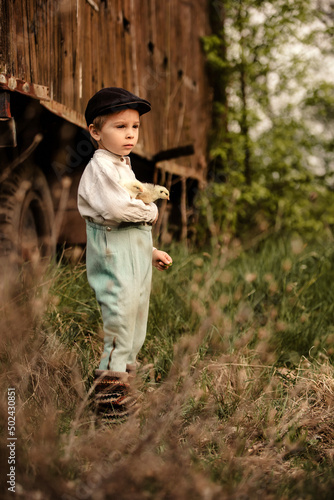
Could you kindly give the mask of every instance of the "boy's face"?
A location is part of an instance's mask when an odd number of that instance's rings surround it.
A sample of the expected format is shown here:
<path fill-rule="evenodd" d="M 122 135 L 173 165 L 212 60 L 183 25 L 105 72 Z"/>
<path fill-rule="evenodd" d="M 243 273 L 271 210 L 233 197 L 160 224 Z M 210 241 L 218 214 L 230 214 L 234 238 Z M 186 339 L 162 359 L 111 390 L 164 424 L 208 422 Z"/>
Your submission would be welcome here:
<path fill-rule="evenodd" d="M 98 143 L 100 149 L 105 149 L 117 155 L 121 156 L 129 154 L 138 142 L 138 136 L 140 121 L 138 110 L 128 108 L 119 112 L 110 114 L 107 118 L 100 131 L 92 124 L 88 127 L 91 135 Z"/>

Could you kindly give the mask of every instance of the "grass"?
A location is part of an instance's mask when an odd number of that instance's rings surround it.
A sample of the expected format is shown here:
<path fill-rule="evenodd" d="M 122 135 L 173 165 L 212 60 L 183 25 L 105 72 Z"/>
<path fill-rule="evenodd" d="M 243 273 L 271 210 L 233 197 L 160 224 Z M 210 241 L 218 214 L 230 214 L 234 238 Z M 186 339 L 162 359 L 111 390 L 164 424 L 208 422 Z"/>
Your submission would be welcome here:
<path fill-rule="evenodd" d="M 26 499 L 174 499 L 333 499 L 333 426 L 334 422 L 333 305 L 334 251 L 330 243 L 307 245 L 298 238 L 286 240 L 268 239 L 256 248 L 245 251 L 236 240 L 202 252 L 193 252 L 178 244 L 169 250 L 175 263 L 164 273 L 154 272 L 147 339 L 140 355 L 142 369 L 137 381 L 137 389 L 144 395 L 139 413 L 120 425 L 103 425 L 96 420 L 91 403 L 90 386 L 101 351 L 101 320 L 95 298 L 87 283 L 84 263 L 71 264 L 61 261 L 50 269 L 30 273 L 24 288 L 4 297 L 1 313 L 1 384 L 3 397 L 0 408 L 2 427 L 1 452 L 1 471 L 8 471 L 7 424 L 7 388 L 16 387 L 16 495 Z M 4 499 L 12 495 L 3 484 Z"/>

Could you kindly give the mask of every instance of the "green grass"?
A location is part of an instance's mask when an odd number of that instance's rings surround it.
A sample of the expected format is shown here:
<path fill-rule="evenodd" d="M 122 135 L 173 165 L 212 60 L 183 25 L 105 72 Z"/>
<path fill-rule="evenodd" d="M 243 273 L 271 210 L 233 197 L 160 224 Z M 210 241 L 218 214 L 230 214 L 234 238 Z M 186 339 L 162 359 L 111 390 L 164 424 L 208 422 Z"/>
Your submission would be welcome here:
<path fill-rule="evenodd" d="M 18 300 L 5 298 L 1 315 L 1 386 L 5 395 L 9 384 L 17 389 L 17 452 L 20 458 L 17 468 L 17 479 L 25 498 L 34 498 L 40 491 L 43 499 L 88 498 L 147 499 L 258 498 L 267 499 L 330 498 L 334 485 L 332 477 L 334 443 L 332 430 L 334 425 L 333 312 L 334 251 L 331 243 L 307 245 L 300 240 L 269 239 L 246 251 L 235 241 L 198 253 L 176 244 L 168 250 L 173 258 L 173 266 L 161 274 L 154 269 L 147 338 L 140 355 L 141 366 L 148 367 L 138 378 L 138 387 L 144 398 L 139 413 L 124 424 L 115 426 L 101 425 L 94 416 L 89 391 L 102 348 L 102 323 L 95 297 L 87 282 L 84 264 L 72 265 L 62 262 L 29 282 L 29 288 Z M 6 403 L 3 399 L 1 409 L 4 437 L 1 442 L 1 455 L 6 458 Z M 4 457 L 1 470 L 8 468 Z"/>

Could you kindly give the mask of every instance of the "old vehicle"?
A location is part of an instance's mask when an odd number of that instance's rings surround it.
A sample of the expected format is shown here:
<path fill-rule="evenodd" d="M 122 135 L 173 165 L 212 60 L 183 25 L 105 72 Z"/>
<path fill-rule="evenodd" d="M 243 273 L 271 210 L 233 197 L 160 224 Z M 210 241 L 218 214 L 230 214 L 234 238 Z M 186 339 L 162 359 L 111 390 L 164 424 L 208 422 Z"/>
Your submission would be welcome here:
<path fill-rule="evenodd" d="M 0 0 L 0 252 L 3 256 L 15 251 L 28 260 L 37 247 L 42 256 L 53 252 L 56 243 L 81 244 L 85 242 L 85 228 L 76 206 L 76 193 L 80 176 L 94 150 L 86 130 L 83 114 L 87 102 L 93 93 L 105 86 L 124 87 L 150 101 L 153 109 L 143 121 L 140 142 L 132 154 L 132 166 L 140 180 L 164 183 L 171 189 L 171 204 L 161 206 L 158 230 L 167 238 L 168 222 L 173 220 L 179 236 L 186 238 L 192 187 L 205 183 L 207 134 L 210 118 L 210 99 L 205 72 L 205 62 L 200 39 L 209 29 L 205 3 L 200 0 L 177 1 L 136 0 Z"/>

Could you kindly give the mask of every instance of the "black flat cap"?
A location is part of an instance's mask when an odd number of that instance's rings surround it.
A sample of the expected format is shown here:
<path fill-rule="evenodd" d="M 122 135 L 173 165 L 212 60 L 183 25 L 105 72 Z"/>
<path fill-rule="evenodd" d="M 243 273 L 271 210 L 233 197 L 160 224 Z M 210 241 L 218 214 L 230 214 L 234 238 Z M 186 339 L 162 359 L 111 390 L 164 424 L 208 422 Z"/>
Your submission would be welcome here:
<path fill-rule="evenodd" d="M 141 115 L 150 111 L 152 107 L 148 101 L 141 98 L 122 88 L 114 87 L 108 87 L 102 89 L 92 96 L 87 105 L 85 113 L 85 116 L 88 127 L 97 116 L 103 115 L 119 111 L 128 108 L 136 109 L 139 113 Z"/>

